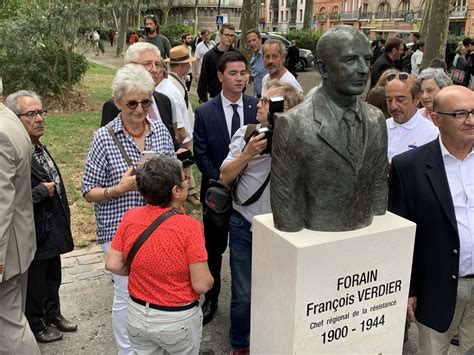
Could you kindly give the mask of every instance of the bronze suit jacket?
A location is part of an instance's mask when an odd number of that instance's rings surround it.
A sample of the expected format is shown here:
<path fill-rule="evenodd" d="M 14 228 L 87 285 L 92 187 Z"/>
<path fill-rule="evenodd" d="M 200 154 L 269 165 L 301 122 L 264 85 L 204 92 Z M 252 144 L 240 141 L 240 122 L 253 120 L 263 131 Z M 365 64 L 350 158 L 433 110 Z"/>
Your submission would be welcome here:
<path fill-rule="evenodd" d="M 1 218 L 0 229 L 0 282 L 7 280 L 19 274 L 23 274 L 28 268 L 35 254 L 36 244 L 31 185 L 31 152 L 32 146 L 31 141 L 20 120 L 0 102 L 0 214 Z"/>
<path fill-rule="evenodd" d="M 341 118 L 330 108 L 335 105 L 320 86 L 299 105 L 276 118 L 273 145 L 271 179 L 271 204 L 276 229 L 293 232 L 305 228 L 313 230 L 338 231 L 359 229 L 370 224 L 374 215 L 385 214 L 387 199 L 387 130 L 384 116 L 380 110 L 358 99 L 354 109 L 361 120 L 361 148 L 355 160 L 350 157 L 346 138 L 347 128 L 339 124 Z"/>

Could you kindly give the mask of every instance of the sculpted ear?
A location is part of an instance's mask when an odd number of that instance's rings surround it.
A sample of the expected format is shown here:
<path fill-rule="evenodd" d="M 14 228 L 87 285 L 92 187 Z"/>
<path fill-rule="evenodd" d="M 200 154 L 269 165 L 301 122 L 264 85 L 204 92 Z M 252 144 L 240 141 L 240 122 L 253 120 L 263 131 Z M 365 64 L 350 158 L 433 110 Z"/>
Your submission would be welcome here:
<path fill-rule="evenodd" d="M 322 78 L 327 78 L 327 73 L 326 66 L 322 60 L 320 58 L 316 63 L 316 67 Z"/>

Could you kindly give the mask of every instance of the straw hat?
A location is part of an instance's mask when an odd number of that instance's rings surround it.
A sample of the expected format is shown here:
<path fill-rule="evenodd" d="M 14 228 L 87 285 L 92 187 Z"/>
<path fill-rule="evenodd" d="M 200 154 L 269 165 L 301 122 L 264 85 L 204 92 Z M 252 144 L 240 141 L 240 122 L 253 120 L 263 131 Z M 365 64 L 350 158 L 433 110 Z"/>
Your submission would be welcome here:
<path fill-rule="evenodd" d="M 196 60 L 196 58 L 189 55 L 188 49 L 184 45 L 180 45 L 174 47 L 170 49 L 169 58 L 166 59 L 165 62 L 175 64 L 179 64 L 188 63 L 192 62 Z"/>

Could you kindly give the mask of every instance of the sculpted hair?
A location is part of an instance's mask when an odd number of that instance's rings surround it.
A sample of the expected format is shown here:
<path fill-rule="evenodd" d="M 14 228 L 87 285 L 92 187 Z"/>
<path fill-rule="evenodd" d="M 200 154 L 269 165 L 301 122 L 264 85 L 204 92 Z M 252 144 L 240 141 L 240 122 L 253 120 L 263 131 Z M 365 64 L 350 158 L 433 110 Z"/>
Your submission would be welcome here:
<path fill-rule="evenodd" d="M 222 34 L 224 33 L 224 29 L 226 29 L 230 30 L 235 31 L 235 27 L 234 25 L 229 23 L 226 23 L 222 25 L 219 31 L 221 35 Z"/>
<path fill-rule="evenodd" d="M 182 182 L 181 171 L 182 173 L 182 165 L 180 161 L 174 158 L 162 156 L 158 156 L 153 158 L 144 165 L 137 173 L 136 178 L 138 190 L 145 200 L 147 204 L 163 207 L 169 206 L 172 201 L 172 190 L 174 186 L 180 187 Z"/>
<path fill-rule="evenodd" d="M 242 62 L 244 63 L 246 68 L 247 68 L 247 60 L 243 54 L 239 51 L 230 51 L 225 53 L 218 59 L 217 64 L 217 71 L 223 74 L 225 71 L 228 62 Z"/>
<path fill-rule="evenodd" d="M 9 95 L 6 99 L 4 105 L 18 116 L 21 112 L 20 113 L 20 108 L 17 102 L 19 98 L 24 97 L 30 97 L 36 100 L 40 103 L 42 103 L 41 97 L 33 91 L 25 90 L 20 90 Z"/>
<path fill-rule="evenodd" d="M 263 46 L 263 53 L 265 53 L 266 48 L 270 45 L 275 44 L 279 46 L 280 48 L 280 54 L 284 57 L 286 53 L 286 49 L 284 43 L 281 41 L 277 39 L 269 39 L 267 40 L 266 40 Z"/>
<path fill-rule="evenodd" d="M 257 35 L 258 39 L 261 39 L 261 34 L 259 30 L 257 29 L 249 29 L 246 33 L 246 35 L 248 35 L 252 33 L 255 33 Z"/>
<path fill-rule="evenodd" d="M 133 44 L 129 47 L 125 53 L 124 58 L 124 64 L 127 64 L 138 61 L 138 57 L 144 52 L 151 51 L 155 53 L 159 58 L 161 58 L 161 54 L 158 48 L 154 45 L 150 43 L 144 42 L 138 42 Z"/>
<path fill-rule="evenodd" d="M 403 42 L 403 40 L 397 37 L 391 37 L 393 38 L 389 38 L 385 46 L 385 53 L 391 53 L 393 49 L 398 49 Z"/>
<path fill-rule="evenodd" d="M 441 89 L 448 86 L 453 85 L 451 78 L 447 75 L 445 73 L 442 69 L 438 68 L 427 68 L 422 71 L 417 78 L 417 82 L 421 85 L 424 79 L 425 80 L 430 80 L 430 79 L 434 80 L 437 86 Z"/>
<path fill-rule="evenodd" d="M 154 82 L 150 74 L 142 66 L 134 64 L 127 64 L 118 70 L 112 82 L 112 96 L 117 99 L 122 99 L 127 94 L 132 93 L 145 93 L 152 95 L 155 88 Z"/>
<path fill-rule="evenodd" d="M 334 50 L 338 50 L 341 48 L 334 42 L 340 39 L 339 34 L 344 33 L 352 36 L 351 42 L 356 36 L 362 38 L 367 39 L 367 47 L 369 47 L 369 42 L 366 36 L 361 32 L 356 29 L 352 26 L 344 25 L 339 25 L 332 28 L 323 34 L 319 40 L 316 47 L 316 56 L 318 60 L 322 60 L 324 62 L 325 59 L 331 59 Z"/>
<path fill-rule="evenodd" d="M 271 80 L 267 82 L 267 91 L 272 88 L 277 88 L 279 95 L 283 96 L 284 101 L 289 109 L 297 105 L 302 102 L 303 98 L 297 91 L 294 87 L 288 84 L 282 82 L 276 79 L 275 80 Z"/>

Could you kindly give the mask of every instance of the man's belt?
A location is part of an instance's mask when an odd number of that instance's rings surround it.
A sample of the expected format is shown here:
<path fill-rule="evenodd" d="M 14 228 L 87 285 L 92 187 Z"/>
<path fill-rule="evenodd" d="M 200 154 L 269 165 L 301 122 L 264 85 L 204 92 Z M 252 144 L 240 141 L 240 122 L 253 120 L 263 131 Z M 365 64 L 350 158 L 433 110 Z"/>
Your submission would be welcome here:
<path fill-rule="evenodd" d="M 171 312 L 175 312 L 187 310 L 195 307 L 199 305 L 199 301 L 197 300 L 189 304 L 188 304 L 181 306 L 167 306 L 152 304 L 148 302 L 138 299 L 130 295 L 130 297 L 134 302 L 143 306 L 158 310 Z"/>

